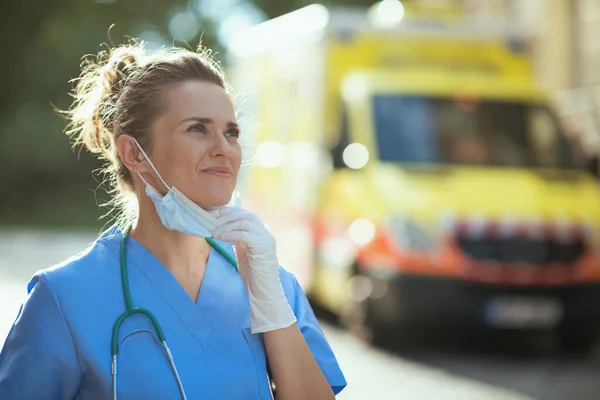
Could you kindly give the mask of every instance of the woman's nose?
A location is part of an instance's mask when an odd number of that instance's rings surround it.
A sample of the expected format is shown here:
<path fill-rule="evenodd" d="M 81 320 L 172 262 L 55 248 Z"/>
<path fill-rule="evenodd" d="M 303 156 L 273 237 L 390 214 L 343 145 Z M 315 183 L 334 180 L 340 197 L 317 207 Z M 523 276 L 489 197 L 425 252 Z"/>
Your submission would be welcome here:
<path fill-rule="evenodd" d="M 211 145 L 211 156 L 230 156 L 234 154 L 234 151 L 232 145 L 224 134 L 218 134 L 213 136 L 213 139 Z"/>

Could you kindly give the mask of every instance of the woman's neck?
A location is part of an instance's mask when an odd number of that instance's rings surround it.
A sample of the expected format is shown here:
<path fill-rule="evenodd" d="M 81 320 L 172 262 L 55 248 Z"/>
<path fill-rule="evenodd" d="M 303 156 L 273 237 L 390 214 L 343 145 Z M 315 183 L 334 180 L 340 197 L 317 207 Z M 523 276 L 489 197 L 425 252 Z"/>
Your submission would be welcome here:
<path fill-rule="evenodd" d="M 151 201 L 146 202 L 140 202 L 138 218 L 129 235 L 141 244 L 169 269 L 174 276 L 183 278 L 191 276 L 203 276 L 210 250 L 210 246 L 205 239 L 188 235 L 181 232 L 168 230 L 161 222 Z"/>

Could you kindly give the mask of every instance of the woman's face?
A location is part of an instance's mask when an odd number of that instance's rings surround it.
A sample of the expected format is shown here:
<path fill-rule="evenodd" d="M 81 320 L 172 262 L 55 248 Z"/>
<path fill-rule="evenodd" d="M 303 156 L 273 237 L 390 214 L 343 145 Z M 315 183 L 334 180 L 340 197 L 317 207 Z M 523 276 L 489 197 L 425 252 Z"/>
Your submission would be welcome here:
<path fill-rule="evenodd" d="M 168 111 L 157 119 L 154 126 L 151 150 L 148 155 L 167 185 L 174 186 L 185 195 L 201 207 L 206 208 L 224 205 L 228 203 L 236 186 L 237 178 L 241 162 L 241 148 L 238 142 L 239 131 L 232 102 L 225 90 L 214 83 L 197 81 L 188 81 L 168 89 L 165 95 Z M 162 194 L 166 194 L 167 188 L 152 172 L 153 179 L 150 183 Z"/>

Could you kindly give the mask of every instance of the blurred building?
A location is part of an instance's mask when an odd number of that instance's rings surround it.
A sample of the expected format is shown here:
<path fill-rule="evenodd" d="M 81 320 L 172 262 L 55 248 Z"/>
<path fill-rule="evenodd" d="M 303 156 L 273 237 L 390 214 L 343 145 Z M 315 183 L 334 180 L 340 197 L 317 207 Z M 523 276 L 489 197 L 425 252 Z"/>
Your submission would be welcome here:
<path fill-rule="evenodd" d="M 600 150 L 600 42 L 600 0 L 458 0 L 472 19 L 486 25 L 495 27 L 507 35 L 521 38 L 533 58 L 536 72 L 540 80 L 556 95 L 557 107 L 566 124 L 569 134 L 579 136 L 586 149 L 595 153 Z"/>

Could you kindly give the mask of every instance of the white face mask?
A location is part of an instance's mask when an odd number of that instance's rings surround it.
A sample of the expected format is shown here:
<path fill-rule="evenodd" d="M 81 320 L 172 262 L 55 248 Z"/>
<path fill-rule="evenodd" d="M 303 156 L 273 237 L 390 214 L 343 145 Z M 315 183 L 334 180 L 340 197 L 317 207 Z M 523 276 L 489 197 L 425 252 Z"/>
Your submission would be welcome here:
<path fill-rule="evenodd" d="M 218 216 L 218 207 L 213 208 L 208 211 L 199 206 L 174 187 L 169 187 L 163 179 L 135 138 L 134 141 L 161 181 L 168 190 L 167 194 L 163 196 L 154 188 L 146 182 L 142 175 L 137 173 L 146 185 L 146 193 L 150 199 L 154 202 L 158 216 L 163 224 L 167 229 L 181 232 L 186 234 L 203 238 L 212 236 L 214 231 L 217 227 L 216 217 Z M 229 205 L 238 205 L 231 203 L 240 202 L 236 192 Z"/>

